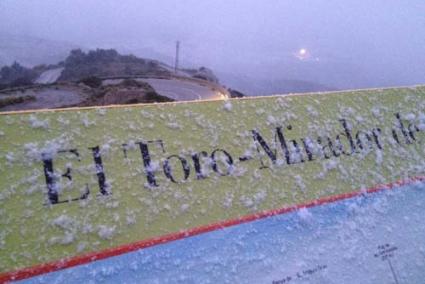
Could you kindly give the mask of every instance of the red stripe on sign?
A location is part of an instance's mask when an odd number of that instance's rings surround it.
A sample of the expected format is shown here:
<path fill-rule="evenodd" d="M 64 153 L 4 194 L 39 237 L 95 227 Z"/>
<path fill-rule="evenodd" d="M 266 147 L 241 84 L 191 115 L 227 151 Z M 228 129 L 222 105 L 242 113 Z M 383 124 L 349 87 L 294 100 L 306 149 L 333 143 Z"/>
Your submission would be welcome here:
<path fill-rule="evenodd" d="M 391 183 L 378 185 L 372 188 L 349 193 L 341 194 L 318 199 L 310 202 L 273 210 L 260 212 L 255 214 L 245 216 L 235 219 L 223 221 L 216 223 L 186 230 L 170 234 L 112 248 L 97 252 L 94 252 L 83 255 L 43 264 L 17 270 L 0 274 L 0 283 L 4 283 L 9 281 L 20 280 L 43 274 L 68 268 L 119 255 L 141 249 L 169 242 L 228 227 L 249 222 L 268 217 L 295 211 L 302 208 L 309 208 L 347 199 L 366 194 L 374 193 L 385 190 L 390 190 L 405 185 L 420 181 L 425 181 L 425 176 L 421 176 Z"/>

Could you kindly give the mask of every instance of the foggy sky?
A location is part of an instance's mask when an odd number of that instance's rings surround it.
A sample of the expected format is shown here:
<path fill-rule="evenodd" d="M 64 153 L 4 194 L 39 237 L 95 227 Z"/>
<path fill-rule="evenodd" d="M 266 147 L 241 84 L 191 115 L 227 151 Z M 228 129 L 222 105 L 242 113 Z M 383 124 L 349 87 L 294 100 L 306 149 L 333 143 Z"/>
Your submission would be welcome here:
<path fill-rule="evenodd" d="M 172 64 L 175 40 L 181 40 L 182 61 L 184 65 L 208 66 L 218 73 L 277 79 L 282 78 L 306 80 L 343 88 L 425 83 L 425 0 L 373 0 L 369 1 L 355 0 L 194 0 L 123 0 L 119 1 L 103 0 L 46 0 L 32 1 L 0 0 L 0 33 L 16 34 L 69 42 L 84 47 L 113 47 L 142 56 L 144 52 Z M 309 58 L 300 61 L 295 55 L 303 47 L 309 52 Z"/>

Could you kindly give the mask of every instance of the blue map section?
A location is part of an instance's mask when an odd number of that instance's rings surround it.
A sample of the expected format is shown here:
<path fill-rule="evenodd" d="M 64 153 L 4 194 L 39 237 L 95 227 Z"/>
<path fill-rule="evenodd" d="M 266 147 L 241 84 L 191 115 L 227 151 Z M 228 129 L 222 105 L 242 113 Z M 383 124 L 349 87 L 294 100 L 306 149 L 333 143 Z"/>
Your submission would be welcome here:
<path fill-rule="evenodd" d="M 259 220 L 152 247 L 21 281 L 23 283 L 276 283 L 424 283 L 425 275 L 425 183 L 419 182 L 405 186 L 354 198 Z"/>

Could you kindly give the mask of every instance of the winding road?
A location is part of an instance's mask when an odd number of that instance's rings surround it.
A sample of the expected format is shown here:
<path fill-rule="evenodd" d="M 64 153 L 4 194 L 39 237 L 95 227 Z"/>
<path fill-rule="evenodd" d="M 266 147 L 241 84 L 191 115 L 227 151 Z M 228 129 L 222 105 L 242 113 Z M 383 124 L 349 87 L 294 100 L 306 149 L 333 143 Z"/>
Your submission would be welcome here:
<path fill-rule="evenodd" d="M 195 79 L 186 79 L 172 78 L 168 79 L 160 78 L 136 78 L 134 79 L 140 82 L 146 82 L 152 86 L 158 94 L 171 98 L 177 101 L 207 100 L 222 99 L 226 98 L 230 96 L 227 90 L 217 84 L 206 81 Z M 125 79 L 107 79 L 103 81 L 103 85 L 118 84 Z"/>

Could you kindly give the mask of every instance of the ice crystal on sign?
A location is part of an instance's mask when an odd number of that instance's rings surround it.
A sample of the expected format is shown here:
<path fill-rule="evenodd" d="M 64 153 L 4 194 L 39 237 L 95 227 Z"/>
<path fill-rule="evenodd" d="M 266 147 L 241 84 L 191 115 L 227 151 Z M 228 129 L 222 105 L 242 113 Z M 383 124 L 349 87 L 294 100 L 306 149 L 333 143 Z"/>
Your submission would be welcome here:
<path fill-rule="evenodd" d="M 175 122 L 168 122 L 167 125 L 169 128 L 174 129 L 182 129 L 182 127 L 179 123 Z"/>
<path fill-rule="evenodd" d="M 408 115 L 407 113 L 404 117 L 405 119 L 410 121 L 414 120 L 416 116 L 414 115 L 416 114 L 410 113 Z"/>
<path fill-rule="evenodd" d="M 311 106 L 307 106 L 307 110 L 310 115 L 314 117 L 317 117 L 319 114 L 315 108 Z"/>
<path fill-rule="evenodd" d="M 324 164 L 325 169 L 328 170 L 336 169 L 338 165 L 338 162 L 335 160 L 328 160 L 330 161 L 326 161 Z"/>
<path fill-rule="evenodd" d="M 372 113 L 376 118 L 380 118 L 382 114 L 381 113 L 380 108 L 376 106 L 375 105 L 372 109 Z"/>
<path fill-rule="evenodd" d="M 224 109 L 228 111 L 231 111 L 232 109 L 232 105 L 230 101 L 226 101 L 224 104 Z"/>
<path fill-rule="evenodd" d="M 131 213 L 127 213 L 126 217 L 126 221 L 127 225 L 132 225 L 136 223 L 136 218 L 135 214 Z"/>
<path fill-rule="evenodd" d="M 376 157 L 375 161 L 377 165 L 378 164 L 379 165 L 383 163 L 383 152 L 379 150 L 377 151 L 376 152 Z"/>
<path fill-rule="evenodd" d="M 7 156 L 5 156 L 8 163 L 13 163 L 15 161 L 15 157 L 13 152 L 10 152 L 5 155 Z"/>
<path fill-rule="evenodd" d="M 361 123 L 365 121 L 364 117 L 360 116 L 356 116 L 355 118 L 357 122 Z"/>
<path fill-rule="evenodd" d="M 188 204 L 182 204 L 180 208 L 180 209 L 182 213 L 187 211 L 189 209 L 190 205 Z"/>
<path fill-rule="evenodd" d="M 276 120 L 274 116 L 270 115 L 268 115 L 267 118 L 267 122 L 269 125 L 273 125 L 276 124 Z"/>
<path fill-rule="evenodd" d="M 106 114 L 106 109 L 102 108 L 98 108 L 97 110 L 96 108 L 96 113 L 103 116 Z"/>
<path fill-rule="evenodd" d="M 312 215 L 310 211 L 306 208 L 304 207 L 300 209 L 299 209 L 297 213 L 298 217 L 302 220 L 304 221 L 308 221 L 312 219 Z"/>
<path fill-rule="evenodd" d="M 116 227 L 114 226 L 110 227 L 105 225 L 100 225 L 98 228 L 98 236 L 104 239 L 110 240 L 114 236 Z"/>
<path fill-rule="evenodd" d="M 74 220 L 70 217 L 66 215 L 60 215 L 59 217 L 55 218 L 52 222 L 52 224 L 61 228 L 64 229 L 72 227 L 74 223 Z"/>
<path fill-rule="evenodd" d="M 25 154 L 28 159 L 31 160 L 39 160 L 40 158 L 41 152 L 38 147 L 36 143 L 28 143 L 24 145 Z M 53 153 L 50 153 L 50 152 L 46 154 L 49 155 L 53 156 Z"/>
<path fill-rule="evenodd" d="M 29 120 L 31 127 L 36 128 L 40 128 L 47 129 L 49 125 L 47 120 L 41 120 L 37 119 L 34 115 L 31 115 L 29 118 Z"/>
<path fill-rule="evenodd" d="M 74 242 L 76 233 L 76 224 L 75 220 L 67 215 L 62 214 L 56 218 L 51 221 L 51 225 L 52 225 L 59 228 L 63 231 L 63 235 L 58 236 L 54 236 L 49 239 L 49 243 L 52 244 L 61 244 L 66 245 Z"/>

